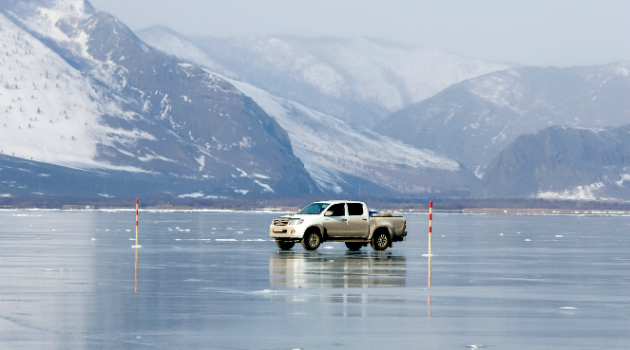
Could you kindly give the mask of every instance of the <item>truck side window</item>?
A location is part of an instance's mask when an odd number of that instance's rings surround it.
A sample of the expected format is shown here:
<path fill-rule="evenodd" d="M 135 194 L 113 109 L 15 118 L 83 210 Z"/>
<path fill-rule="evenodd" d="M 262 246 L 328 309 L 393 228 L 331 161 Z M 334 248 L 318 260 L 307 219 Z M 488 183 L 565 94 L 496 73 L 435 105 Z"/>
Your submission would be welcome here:
<path fill-rule="evenodd" d="M 363 214 L 363 205 L 360 203 L 347 203 L 348 207 L 348 211 L 350 216 L 362 216 Z"/>
<path fill-rule="evenodd" d="M 332 212 L 332 216 L 345 216 L 345 211 L 344 204 L 342 203 L 338 204 L 336 204 L 330 207 L 330 208 L 327 210 Z"/>

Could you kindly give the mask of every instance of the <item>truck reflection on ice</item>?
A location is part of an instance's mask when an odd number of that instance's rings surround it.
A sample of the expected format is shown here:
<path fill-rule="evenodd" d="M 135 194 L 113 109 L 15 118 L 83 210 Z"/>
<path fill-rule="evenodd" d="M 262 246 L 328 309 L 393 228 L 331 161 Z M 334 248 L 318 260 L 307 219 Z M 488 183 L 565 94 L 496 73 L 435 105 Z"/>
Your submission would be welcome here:
<path fill-rule="evenodd" d="M 313 251 L 308 252 L 279 251 L 270 255 L 269 267 L 270 283 L 273 288 L 284 289 L 301 288 L 305 289 L 344 288 L 405 287 L 406 260 L 405 256 L 398 255 L 390 251 L 345 252 L 345 254 L 322 254 Z"/>

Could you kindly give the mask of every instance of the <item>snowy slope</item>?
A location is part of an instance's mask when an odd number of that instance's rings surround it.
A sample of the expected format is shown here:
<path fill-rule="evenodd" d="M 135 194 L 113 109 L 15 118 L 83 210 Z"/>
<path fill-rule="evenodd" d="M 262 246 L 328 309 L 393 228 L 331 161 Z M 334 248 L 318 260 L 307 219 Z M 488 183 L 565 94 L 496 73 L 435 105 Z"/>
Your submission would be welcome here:
<path fill-rule="evenodd" d="M 452 84 L 493 71 L 507 68 L 507 65 L 487 63 L 459 57 L 434 48 L 412 48 L 379 40 L 362 38 L 354 39 L 320 38 L 274 37 L 237 38 L 185 37 L 162 27 L 152 27 L 137 34 L 151 45 L 169 50 L 177 49 L 178 54 L 196 61 L 200 51 L 206 53 L 210 61 L 206 65 L 219 73 L 242 80 L 280 97 L 289 99 L 356 125 L 372 125 L 387 115 L 410 104 L 430 97 Z"/>
<path fill-rule="evenodd" d="M 114 141 L 121 144 L 131 144 L 140 139 L 154 140 L 154 136 L 147 132 L 110 127 L 102 123 L 101 117 L 105 114 L 126 120 L 132 120 L 140 117 L 134 113 L 123 111 L 112 96 L 94 87 L 93 81 L 83 75 L 69 64 L 57 54 L 0 14 L 0 43 L 4 52 L 1 58 L 0 69 L 0 102 L 1 110 L 0 127 L 1 153 L 18 157 L 56 164 L 138 171 L 138 167 L 118 166 L 102 161 L 96 161 L 98 144 L 112 145 Z"/>
<path fill-rule="evenodd" d="M 468 174 L 464 173 L 457 162 L 427 150 L 422 150 L 365 129 L 353 128 L 345 122 L 323 113 L 312 110 L 296 102 L 277 97 L 243 82 L 231 81 L 234 86 L 251 98 L 269 114 L 275 118 L 284 129 L 288 131 L 296 155 L 300 158 L 311 175 L 322 189 L 338 193 L 358 190 L 345 180 L 351 175 L 396 191 L 416 193 L 451 190 L 456 191 L 464 191 L 471 188 L 475 182 Z M 433 171 L 433 176 L 427 176 L 426 170 Z"/>
<path fill-rule="evenodd" d="M 287 133 L 256 104 L 226 81 L 203 70 L 197 66 L 152 49 L 141 41 L 123 24 L 109 14 L 94 10 L 86 0 L 39 0 L 19 1 L 7 0 L 1 2 L 3 45 L 6 50 L 1 67 L 2 138 L 0 142 L 0 151 L 11 156 L 76 167 L 125 170 L 162 175 L 165 181 L 172 181 L 173 176 L 193 186 L 187 193 L 168 193 L 173 196 L 200 192 L 203 196 L 257 194 L 293 195 L 312 192 L 316 186 L 301 162 L 294 154 Z"/>

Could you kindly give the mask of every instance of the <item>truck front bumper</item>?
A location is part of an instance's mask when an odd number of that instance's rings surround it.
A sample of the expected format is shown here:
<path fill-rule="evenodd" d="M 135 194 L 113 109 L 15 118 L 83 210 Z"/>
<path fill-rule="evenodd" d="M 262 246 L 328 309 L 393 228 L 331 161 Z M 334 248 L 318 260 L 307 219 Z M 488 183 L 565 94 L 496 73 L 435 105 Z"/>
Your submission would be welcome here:
<path fill-rule="evenodd" d="M 298 239 L 298 240 L 302 238 L 304 232 L 297 226 L 293 226 L 289 225 L 285 226 L 277 226 L 271 225 L 269 232 L 270 237 L 278 239 L 284 239 L 291 240 Z"/>

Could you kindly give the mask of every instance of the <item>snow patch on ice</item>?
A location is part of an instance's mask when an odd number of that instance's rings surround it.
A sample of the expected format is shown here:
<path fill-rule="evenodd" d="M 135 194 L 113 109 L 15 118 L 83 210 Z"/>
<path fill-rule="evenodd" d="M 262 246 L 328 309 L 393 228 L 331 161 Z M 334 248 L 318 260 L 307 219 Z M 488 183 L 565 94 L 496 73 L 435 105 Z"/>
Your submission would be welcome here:
<path fill-rule="evenodd" d="M 282 291 L 266 289 L 263 290 L 250 292 L 253 294 L 272 294 L 281 293 Z"/>

